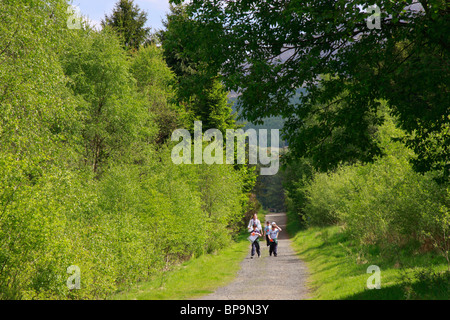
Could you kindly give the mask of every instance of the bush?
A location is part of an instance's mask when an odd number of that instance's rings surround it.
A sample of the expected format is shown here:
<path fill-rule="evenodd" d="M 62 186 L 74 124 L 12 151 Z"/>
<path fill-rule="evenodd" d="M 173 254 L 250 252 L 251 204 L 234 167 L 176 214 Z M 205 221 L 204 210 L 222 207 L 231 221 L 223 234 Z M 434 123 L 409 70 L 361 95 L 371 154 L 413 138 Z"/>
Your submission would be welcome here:
<path fill-rule="evenodd" d="M 363 244 L 393 244 L 401 246 L 413 240 L 424 244 L 428 241 L 432 241 L 443 253 L 448 255 L 448 222 L 449 198 L 444 186 L 440 185 L 435 181 L 433 172 L 421 174 L 414 171 L 409 161 L 413 154 L 401 142 L 393 142 L 385 137 L 396 132 L 392 122 L 388 121 L 386 125 L 380 128 L 380 142 L 384 149 L 385 155 L 377 159 L 372 163 L 348 165 L 343 165 L 331 173 L 316 173 L 310 182 L 298 191 L 304 194 L 307 199 L 303 206 L 308 223 L 312 225 L 322 225 L 343 224 L 349 234 Z"/>

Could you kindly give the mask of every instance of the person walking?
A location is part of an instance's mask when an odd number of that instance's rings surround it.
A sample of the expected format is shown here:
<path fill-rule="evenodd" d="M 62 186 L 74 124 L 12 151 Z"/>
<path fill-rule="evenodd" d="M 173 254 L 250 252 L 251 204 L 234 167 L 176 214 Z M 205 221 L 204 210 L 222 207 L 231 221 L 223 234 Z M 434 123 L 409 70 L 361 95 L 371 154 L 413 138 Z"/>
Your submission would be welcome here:
<path fill-rule="evenodd" d="M 259 231 L 259 233 L 263 233 L 262 228 L 260 220 L 257 217 L 257 213 L 254 213 L 251 220 L 250 221 L 247 228 L 249 231 L 250 233 L 253 229 L 253 225 L 256 224 Z"/>
<path fill-rule="evenodd" d="M 277 250 L 278 244 L 278 236 L 280 231 L 282 231 L 282 229 L 281 228 L 277 226 L 275 222 L 272 222 L 271 227 L 271 229 L 269 233 L 269 242 L 270 240 L 269 254 L 270 256 L 274 255 L 274 257 L 277 257 L 278 254 Z"/>
<path fill-rule="evenodd" d="M 254 224 L 253 225 L 253 229 L 251 232 L 251 236 L 248 238 L 250 239 L 252 244 L 251 254 L 251 258 L 252 260 L 256 252 L 259 258 L 261 256 L 260 252 L 259 237 L 262 236 L 262 235 L 258 229 L 258 225 L 256 223 Z"/>
<path fill-rule="evenodd" d="M 266 225 L 264 229 L 264 234 L 266 241 L 267 247 L 269 247 L 270 246 L 269 233 L 271 229 L 270 222 L 268 221 L 266 221 Z"/>

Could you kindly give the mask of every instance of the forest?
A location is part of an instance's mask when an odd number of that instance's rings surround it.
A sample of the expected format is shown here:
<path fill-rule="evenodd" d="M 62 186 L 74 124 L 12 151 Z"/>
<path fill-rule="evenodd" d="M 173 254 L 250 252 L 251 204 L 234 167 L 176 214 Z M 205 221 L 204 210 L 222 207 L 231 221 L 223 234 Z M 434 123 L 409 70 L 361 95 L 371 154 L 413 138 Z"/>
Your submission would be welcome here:
<path fill-rule="evenodd" d="M 362 260 L 386 259 L 401 267 L 423 267 L 444 287 L 442 296 L 449 297 L 450 269 L 450 66 L 450 4 L 444 0 L 418 1 L 375 1 L 382 14 L 371 17 L 365 1 L 274 0 L 270 1 L 191 1 L 171 0 L 171 10 L 164 19 L 164 29 L 153 32 L 145 26 L 147 15 L 131 0 L 118 0 L 114 9 L 103 18 L 100 28 L 94 28 L 82 17 L 79 27 L 73 28 L 73 13 L 67 0 L 0 0 L 0 299 L 106 299 L 122 288 L 150 279 L 156 274 L 169 271 L 181 262 L 217 252 L 235 241 L 253 213 L 271 209 L 287 212 L 289 219 L 301 229 L 338 227 Z M 265 128 L 281 130 L 281 169 L 275 176 L 258 176 L 258 165 L 174 164 L 171 157 L 173 131 L 182 127 L 194 133 L 194 121 L 202 121 L 204 131 L 211 129 Z M 67 280 L 74 265 L 82 271 L 82 290 L 67 290 Z M 378 20 L 380 28 L 369 28 L 368 19 Z"/>
<path fill-rule="evenodd" d="M 110 16 L 106 17 L 102 31 L 95 30 L 82 20 L 80 29 L 68 30 L 68 3 L 62 0 L 42 1 L 0 1 L 0 187 L 0 299 L 104 299 L 119 287 L 147 279 L 156 272 L 168 269 L 180 261 L 214 251 L 228 244 L 252 204 L 248 199 L 257 175 L 246 166 L 174 165 L 170 156 L 170 132 L 179 127 L 188 127 L 194 118 L 219 129 L 233 128 L 235 121 L 227 101 L 227 93 L 218 81 L 211 78 L 202 94 L 180 95 L 180 83 L 190 80 L 189 75 L 178 75 L 167 64 L 161 47 L 147 40 L 151 37 L 143 26 L 145 18 L 131 2 L 121 2 Z M 82 290 L 67 290 L 68 267 L 76 265 L 82 272 Z M 131 17 L 127 20 L 143 33 L 121 34 L 115 26 L 122 23 L 119 12 L 128 12 Z M 202 113 L 206 107 L 214 107 L 216 114 Z"/>

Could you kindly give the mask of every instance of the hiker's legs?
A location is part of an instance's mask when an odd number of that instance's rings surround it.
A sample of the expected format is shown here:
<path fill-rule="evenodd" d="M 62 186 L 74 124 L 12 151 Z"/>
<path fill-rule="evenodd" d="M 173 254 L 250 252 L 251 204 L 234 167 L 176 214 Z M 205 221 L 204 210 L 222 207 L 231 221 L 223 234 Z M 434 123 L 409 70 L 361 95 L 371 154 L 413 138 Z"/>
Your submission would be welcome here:
<path fill-rule="evenodd" d="M 271 256 L 273 252 L 274 246 L 274 242 L 271 242 L 269 248 L 269 255 Z"/>
<path fill-rule="evenodd" d="M 277 255 L 277 250 L 278 244 L 279 243 L 275 242 L 273 244 L 273 253 L 276 258 Z"/>
<path fill-rule="evenodd" d="M 270 246 L 270 241 L 268 235 L 266 235 L 266 240 L 267 246 Z"/>
<path fill-rule="evenodd" d="M 255 253 L 255 250 L 259 255 L 259 245 L 257 241 L 255 241 L 253 242 L 252 243 L 251 256 L 253 257 Z"/>
<path fill-rule="evenodd" d="M 255 244 L 256 252 L 258 255 L 259 257 L 260 255 L 260 246 L 258 241 L 255 241 L 254 244 Z"/>

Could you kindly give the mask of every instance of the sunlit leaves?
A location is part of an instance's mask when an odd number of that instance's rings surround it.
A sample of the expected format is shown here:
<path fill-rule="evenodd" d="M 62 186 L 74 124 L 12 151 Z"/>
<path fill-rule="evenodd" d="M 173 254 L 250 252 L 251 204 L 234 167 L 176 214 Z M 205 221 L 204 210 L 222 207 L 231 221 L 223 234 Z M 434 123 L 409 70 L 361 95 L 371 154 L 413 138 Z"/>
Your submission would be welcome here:
<path fill-rule="evenodd" d="M 257 121 L 267 116 L 280 115 L 289 120 L 285 132 L 291 149 L 303 155 L 314 151 L 305 147 L 310 136 L 298 133 L 304 129 L 302 120 L 307 117 L 315 105 L 327 105 L 347 94 L 346 102 L 348 106 L 349 118 L 358 123 L 349 128 L 348 143 L 354 145 L 362 142 L 362 155 L 377 155 L 373 140 L 361 139 L 370 129 L 372 122 L 362 120 L 371 117 L 378 108 L 378 99 L 385 99 L 391 105 L 403 128 L 411 134 L 421 126 L 437 131 L 442 130 L 449 114 L 448 71 L 448 49 L 449 35 L 448 4 L 442 1 L 379 1 L 381 29 L 369 29 L 367 22 L 367 1 L 247 1 L 194 1 L 187 7 L 191 18 L 205 29 L 215 26 L 209 37 L 198 37 L 193 40 L 201 48 L 204 61 L 215 61 L 209 65 L 215 71 L 220 71 L 227 88 L 240 91 L 244 117 L 251 121 Z M 345 128 L 350 121 L 337 117 L 319 127 L 321 134 L 331 133 L 334 128 Z M 302 87 L 308 89 L 308 97 L 296 105 L 289 102 L 297 89 Z M 436 169 L 445 171 L 443 167 L 430 167 L 426 159 L 421 165 L 424 170 Z M 414 144 L 421 144 L 420 137 L 415 136 Z M 215 27 L 220 22 L 223 28 Z M 331 80 L 323 75 L 332 75 Z"/>

